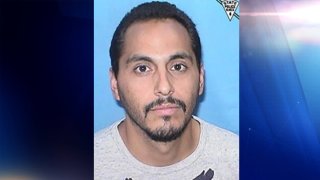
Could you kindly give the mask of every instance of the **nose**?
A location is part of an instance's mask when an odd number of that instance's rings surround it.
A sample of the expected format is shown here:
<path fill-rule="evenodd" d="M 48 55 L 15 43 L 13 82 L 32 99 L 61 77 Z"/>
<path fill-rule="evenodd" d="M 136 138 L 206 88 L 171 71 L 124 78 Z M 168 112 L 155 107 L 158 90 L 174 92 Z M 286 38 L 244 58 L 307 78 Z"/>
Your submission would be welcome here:
<path fill-rule="evenodd" d="M 174 91 L 174 87 L 173 86 L 172 80 L 170 80 L 169 73 L 165 71 L 161 72 L 158 71 L 156 80 L 155 85 L 155 90 L 154 88 L 155 95 L 161 97 L 165 96 L 166 97 L 172 95 Z"/>

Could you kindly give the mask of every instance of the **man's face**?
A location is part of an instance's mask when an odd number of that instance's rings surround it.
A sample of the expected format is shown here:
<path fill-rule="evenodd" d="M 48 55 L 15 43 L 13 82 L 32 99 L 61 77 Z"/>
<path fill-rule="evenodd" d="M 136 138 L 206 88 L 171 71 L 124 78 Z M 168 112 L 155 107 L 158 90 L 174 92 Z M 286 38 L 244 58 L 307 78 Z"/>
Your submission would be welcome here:
<path fill-rule="evenodd" d="M 184 129 L 191 120 L 193 110 L 197 102 L 197 98 L 203 91 L 204 75 L 202 66 L 198 70 L 196 59 L 191 47 L 191 41 L 185 28 L 174 20 L 166 19 L 168 20 L 152 20 L 135 23 L 128 28 L 125 34 L 125 38 L 123 52 L 119 60 L 119 72 L 117 78 L 111 71 L 111 85 L 115 98 L 121 102 L 126 111 L 128 119 L 132 121 L 152 139 L 156 141 L 165 142 L 172 141 L 181 135 Z"/>

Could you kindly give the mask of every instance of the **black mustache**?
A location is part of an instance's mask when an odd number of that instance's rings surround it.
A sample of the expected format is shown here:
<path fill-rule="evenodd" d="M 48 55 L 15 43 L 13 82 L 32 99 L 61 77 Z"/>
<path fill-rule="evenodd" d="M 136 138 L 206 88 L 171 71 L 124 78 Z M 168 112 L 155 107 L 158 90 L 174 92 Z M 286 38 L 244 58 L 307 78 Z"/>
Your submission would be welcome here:
<path fill-rule="evenodd" d="M 174 104 L 180 107 L 185 113 L 186 111 L 186 104 L 181 100 L 174 98 L 170 96 L 166 98 L 160 98 L 152 102 L 145 106 L 145 115 L 147 115 L 147 114 L 153 107 L 158 106 L 159 106 L 165 103 L 169 103 Z"/>

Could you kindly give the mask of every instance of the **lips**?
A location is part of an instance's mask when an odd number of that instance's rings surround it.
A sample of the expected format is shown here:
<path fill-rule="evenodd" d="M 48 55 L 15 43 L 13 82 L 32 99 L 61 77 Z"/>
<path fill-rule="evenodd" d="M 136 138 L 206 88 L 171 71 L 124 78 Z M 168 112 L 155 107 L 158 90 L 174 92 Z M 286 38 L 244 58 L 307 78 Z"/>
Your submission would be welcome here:
<path fill-rule="evenodd" d="M 151 111 L 157 113 L 159 115 L 164 116 L 168 116 L 174 114 L 180 107 L 176 105 L 170 104 L 166 104 L 158 106 L 157 106 L 151 109 Z"/>

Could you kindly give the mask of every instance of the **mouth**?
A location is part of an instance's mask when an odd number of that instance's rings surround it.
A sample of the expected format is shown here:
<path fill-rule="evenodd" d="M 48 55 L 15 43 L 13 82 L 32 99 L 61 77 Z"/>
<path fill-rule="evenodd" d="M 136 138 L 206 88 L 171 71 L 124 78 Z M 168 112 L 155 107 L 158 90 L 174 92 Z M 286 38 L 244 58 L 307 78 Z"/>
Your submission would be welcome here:
<path fill-rule="evenodd" d="M 175 113 L 181 109 L 184 112 L 186 112 L 186 104 L 181 100 L 168 96 L 170 97 L 164 98 L 160 98 L 146 105 L 144 109 L 145 115 L 145 119 L 150 111 L 152 113 L 154 114 L 155 113 L 159 116 L 163 116 L 161 117 L 167 116 L 171 116 Z"/>
<path fill-rule="evenodd" d="M 180 109 L 181 108 L 177 105 L 171 104 L 162 104 L 164 105 L 156 106 L 155 107 L 150 109 L 150 111 L 154 112 L 160 116 L 170 116 L 174 114 L 174 113 Z"/>

